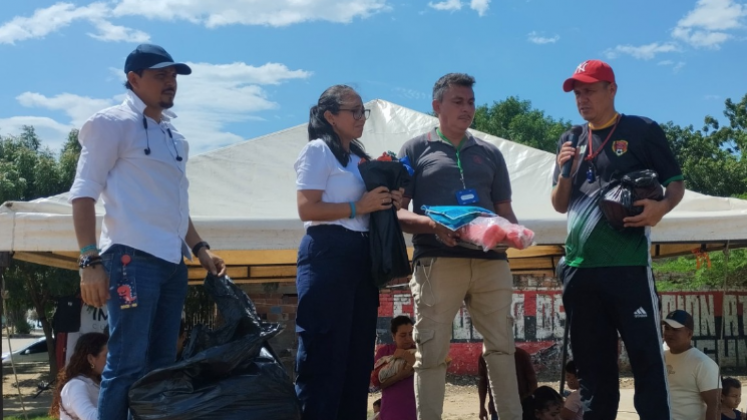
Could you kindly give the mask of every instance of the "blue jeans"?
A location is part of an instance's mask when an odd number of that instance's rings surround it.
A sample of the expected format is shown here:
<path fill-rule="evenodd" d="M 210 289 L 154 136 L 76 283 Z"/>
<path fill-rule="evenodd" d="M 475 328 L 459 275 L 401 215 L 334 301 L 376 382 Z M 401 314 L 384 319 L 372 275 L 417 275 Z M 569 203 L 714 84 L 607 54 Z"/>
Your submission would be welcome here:
<path fill-rule="evenodd" d="M 98 404 L 99 420 L 124 420 L 128 418 L 128 393 L 132 384 L 152 370 L 172 364 L 176 359 L 176 347 L 182 311 L 187 291 L 187 268 L 183 261 L 177 264 L 171 263 L 130 247 L 121 245 L 114 245 L 101 256 L 109 278 L 108 322 L 110 335 L 106 365 L 103 372 Z M 121 309 L 116 285 L 123 277 L 123 265 L 121 260 L 123 255 L 130 255 L 131 261 L 126 267 L 127 279 L 134 280 L 138 303 L 137 307 Z"/>

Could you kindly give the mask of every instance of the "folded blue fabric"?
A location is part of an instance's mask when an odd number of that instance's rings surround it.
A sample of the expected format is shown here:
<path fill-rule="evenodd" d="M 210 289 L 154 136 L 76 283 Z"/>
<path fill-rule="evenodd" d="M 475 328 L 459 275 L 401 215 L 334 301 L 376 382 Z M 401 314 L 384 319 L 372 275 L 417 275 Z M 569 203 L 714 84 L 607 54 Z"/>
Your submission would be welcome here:
<path fill-rule="evenodd" d="M 496 216 L 494 212 L 478 206 L 428 206 L 424 205 L 420 207 L 425 213 L 429 217 L 437 223 L 442 225 L 454 231 L 463 226 L 468 224 L 476 218 L 483 216 L 487 217 Z"/>

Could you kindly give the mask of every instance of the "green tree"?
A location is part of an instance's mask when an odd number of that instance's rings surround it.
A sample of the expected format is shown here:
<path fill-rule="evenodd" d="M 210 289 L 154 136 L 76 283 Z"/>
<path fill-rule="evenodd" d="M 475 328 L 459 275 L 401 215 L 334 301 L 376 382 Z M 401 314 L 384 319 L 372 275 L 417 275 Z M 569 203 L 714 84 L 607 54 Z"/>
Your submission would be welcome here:
<path fill-rule="evenodd" d="M 710 195 L 747 199 L 747 160 L 744 155 L 747 145 L 747 94 L 737 104 L 730 99 L 725 100 L 724 115 L 729 123 L 722 126 L 714 117 L 706 116 L 704 120 L 704 127 L 698 131 L 691 126 L 681 127 L 670 122 L 662 126 L 668 138 L 671 147 L 682 169 L 688 189 Z M 719 288 L 723 286 L 727 267 L 723 251 L 710 254 L 711 268 L 703 265 L 698 270 L 696 258 L 692 256 L 675 258 L 655 263 L 654 270 L 663 288 Z M 747 250 L 731 250 L 728 263 L 729 287 L 747 287 Z"/>
<path fill-rule="evenodd" d="M 33 127 L 23 127 L 20 135 L 0 136 L 0 202 L 13 200 L 26 201 L 58 194 L 68 191 L 71 186 L 80 149 L 77 139 L 77 130 L 71 131 L 58 159 L 52 151 L 43 146 Z M 4 286 L 9 298 L 5 301 L 11 318 L 8 322 L 14 322 L 19 332 L 28 327 L 25 315 L 28 309 L 34 308 L 39 316 L 48 343 L 53 343 L 50 320 L 57 298 L 75 293 L 79 280 L 76 272 L 14 260 L 10 260 L 10 265 L 4 274 Z M 54 346 L 49 345 L 50 374 L 53 378 L 57 371 Z"/>
<path fill-rule="evenodd" d="M 535 148 L 553 153 L 556 153 L 558 138 L 571 127 L 570 122 L 561 119 L 557 120 L 546 115 L 543 111 L 532 108 L 531 102 L 527 100 L 521 100 L 517 97 L 512 96 L 500 102 L 495 102 L 491 105 L 483 105 L 477 108 L 473 124 L 473 128 L 484 132 Z"/>
<path fill-rule="evenodd" d="M 703 128 L 698 130 L 691 126 L 681 127 L 671 122 L 662 125 L 674 153 L 683 171 L 688 189 L 702 193 L 717 196 L 744 196 L 747 192 L 747 160 L 744 153 L 747 143 L 747 94 L 739 103 L 735 103 L 730 99 L 726 99 L 724 115 L 729 121 L 728 125 L 720 126 L 719 121 L 710 116 L 705 116 Z"/>

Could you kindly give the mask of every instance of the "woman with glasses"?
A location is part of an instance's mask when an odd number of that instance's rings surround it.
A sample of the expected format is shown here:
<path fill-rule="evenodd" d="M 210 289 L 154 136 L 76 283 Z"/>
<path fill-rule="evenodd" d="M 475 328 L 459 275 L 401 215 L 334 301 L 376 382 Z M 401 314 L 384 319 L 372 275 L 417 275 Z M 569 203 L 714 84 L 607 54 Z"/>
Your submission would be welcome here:
<path fill-rule="evenodd" d="M 370 213 L 399 206 L 402 191 L 389 191 L 383 186 L 367 192 L 358 169 L 358 162 L 369 157 L 359 140 L 370 111 L 364 107 L 360 96 L 349 86 L 335 85 L 323 92 L 316 105 L 311 108 L 308 128 L 309 142 L 301 151 L 295 164 L 298 213 L 307 230 L 298 250 L 297 275 L 298 304 L 296 326 L 299 339 L 296 368 L 296 391 L 302 405 L 303 419 L 366 419 L 369 377 L 373 364 L 377 317 L 378 291 L 372 280 L 368 232 Z"/>

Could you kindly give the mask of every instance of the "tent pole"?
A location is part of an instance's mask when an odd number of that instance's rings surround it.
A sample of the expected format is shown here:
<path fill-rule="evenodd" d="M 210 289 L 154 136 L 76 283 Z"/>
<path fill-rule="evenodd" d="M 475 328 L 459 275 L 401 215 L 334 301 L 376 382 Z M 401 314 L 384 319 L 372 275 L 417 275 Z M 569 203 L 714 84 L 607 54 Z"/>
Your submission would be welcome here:
<path fill-rule="evenodd" d="M 717 343 L 723 341 L 725 329 L 726 295 L 726 290 L 728 282 L 729 267 L 728 265 L 729 261 L 730 249 L 730 242 L 731 241 L 727 240 L 726 245 L 724 252 L 724 262 L 725 266 L 724 273 L 724 280 L 722 286 L 722 315 L 721 326 L 719 329 L 719 335 Z M 720 362 L 719 351 L 716 351 L 716 362 L 720 367 Z"/>
<path fill-rule="evenodd" d="M 20 402 L 23 414 L 25 419 L 28 420 L 28 415 L 26 411 L 22 393 L 17 374 L 13 356 L 12 355 L 13 352 L 11 344 L 9 322 L 7 311 L 7 293 L 5 287 L 4 271 L 9 267 L 10 261 L 10 252 L 0 252 L 0 278 L 1 282 L 0 289 L 0 297 L 2 301 L 2 313 L 5 318 L 6 336 L 8 343 L 8 349 L 11 356 L 11 365 Z"/>
<path fill-rule="evenodd" d="M 567 344 L 569 336 L 570 325 L 569 324 L 568 313 L 566 310 L 566 320 L 564 330 L 562 345 L 562 358 L 559 390 L 561 395 L 563 395 L 564 388 L 565 384 L 565 366 L 567 362 L 568 353 L 567 348 Z"/>

